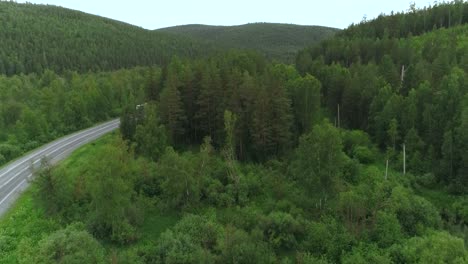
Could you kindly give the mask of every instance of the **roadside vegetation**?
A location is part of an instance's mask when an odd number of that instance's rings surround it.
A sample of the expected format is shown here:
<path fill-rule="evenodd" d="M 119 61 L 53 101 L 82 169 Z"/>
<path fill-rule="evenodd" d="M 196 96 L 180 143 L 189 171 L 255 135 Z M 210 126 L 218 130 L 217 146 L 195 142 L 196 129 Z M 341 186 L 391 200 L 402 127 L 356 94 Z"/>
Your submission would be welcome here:
<path fill-rule="evenodd" d="M 45 165 L 37 172 L 31 188 L 0 222 L 0 263 L 202 263 L 468 263 L 468 175 L 467 169 L 468 145 L 467 26 L 468 3 L 456 1 L 402 14 L 393 14 L 354 25 L 321 44 L 305 49 L 297 55 L 296 66 L 273 63 L 254 52 L 232 51 L 197 59 L 174 57 L 166 66 L 129 70 L 131 94 L 120 94 L 120 131 L 82 148 L 56 168 Z"/>

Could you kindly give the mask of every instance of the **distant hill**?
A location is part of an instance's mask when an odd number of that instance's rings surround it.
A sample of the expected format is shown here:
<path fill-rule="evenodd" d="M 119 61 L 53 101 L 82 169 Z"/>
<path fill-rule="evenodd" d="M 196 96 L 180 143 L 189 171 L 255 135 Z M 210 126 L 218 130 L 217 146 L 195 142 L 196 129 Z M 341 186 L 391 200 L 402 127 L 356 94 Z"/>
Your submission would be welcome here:
<path fill-rule="evenodd" d="M 250 49 L 259 51 L 269 58 L 287 62 L 292 62 L 297 51 L 330 37 L 340 30 L 339 29 L 317 26 L 307 26 L 288 24 L 264 23 L 253 23 L 239 26 L 219 26 L 197 25 L 189 25 L 170 27 L 157 30 L 159 32 L 169 32 L 175 35 L 191 37 L 195 39 L 208 41 L 222 47 L 229 48 Z"/>
<path fill-rule="evenodd" d="M 144 65 L 163 64 L 176 54 L 182 57 L 194 57 L 206 54 L 212 50 L 210 46 L 183 36 L 148 30 L 117 21 L 64 8 L 47 5 L 23 4 L 0 1 L 0 74 L 12 75 L 21 73 L 40 72 L 47 68 L 60 72 L 65 70 L 90 71 L 109 70 Z"/>

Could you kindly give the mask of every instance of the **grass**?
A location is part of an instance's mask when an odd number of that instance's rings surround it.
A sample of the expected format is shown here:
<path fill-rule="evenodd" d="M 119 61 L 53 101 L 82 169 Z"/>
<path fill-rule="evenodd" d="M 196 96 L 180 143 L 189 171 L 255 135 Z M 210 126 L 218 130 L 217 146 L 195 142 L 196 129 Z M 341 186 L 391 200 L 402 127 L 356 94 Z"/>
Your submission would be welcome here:
<path fill-rule="evenodd" d="M 16 263 L 21 254 L 19 252 L 21 241 L 31 241 L 35 243 L 47 236 L 51 233 L 67 226 L 56 217 L 48 217 L 40 205 L 34 202 L 34 196 L 35 186 L 31 185 L 19 198 L 0 220 L 0 263 Z M 154 208 L 146 212 L 144 222 L 138 230 L 141 236 L 137 243 L 127 247 L 116 247 L 115 245 L 107 243 L 102 243 L 110 255 L 115 249 L 123 250 L 129 250 L 147 244 L 156 239 L 168 228 L 174 225 L 180 218 L 176 212 L 162 213 Z M 105 145 L 110 143 L 116 135 L 112 133 L 81 147 L 72 153 L 72 155 L 60 163 L 58 167 L 67 171 L 68 177 L 77 177 L 82 174 L 86 166 Z"/>
<path fill-rule="evenodd" d="M 18 247 L 22 241 L 26 239 L 37 242 L 47 235 L 57 230 L 61 227 L 58 221 L 51 218 L 47 218 L 42 210 L 36 207 L 33 198 L 33 191 L 30 187 L 26 192 L 25 191 L 11 208 L 0 220 L 0 263 L 17 263 L 18 257 Z"/>

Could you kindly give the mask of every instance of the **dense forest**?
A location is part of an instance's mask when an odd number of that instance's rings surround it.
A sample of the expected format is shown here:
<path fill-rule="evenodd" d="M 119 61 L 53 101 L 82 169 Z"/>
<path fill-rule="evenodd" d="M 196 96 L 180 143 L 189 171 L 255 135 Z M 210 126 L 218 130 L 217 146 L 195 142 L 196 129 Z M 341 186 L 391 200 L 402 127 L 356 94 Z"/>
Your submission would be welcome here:
<path fill-rule="evenodd" d="M 182 36 L 176 36 L 161 32 L 147 30 L 117 21 L 72 10 L 54 6 L 29 4 L 18 4 L 14 2 L 0 1 L 0 74 L 11 75 L 25 73 L 40 73 L 47 69 L 60 73 L 70 69 L 81 72 L 95 71 L 106 71 L 139 66 L 163 65 L 169 61 L 173 55 L 188 57 L 196 57 L 212 53 L 217 48 Z"/>
<path fill-rule="evenodd" d="M 49 70 L 40 75 L 33 74 L 27 75 L 17 75 L 10 77 L 0 76 L 0 166 L 28 151 L 61 136 L 90 126 L 95 123 L 105 121 L 112 117 L 118 117 L 122 111 L 122 107 L 128 104 L 128 100 L 134 100 L 131 98 L 143 98 L 144 94 L 135 92 L 146 83 L 145 75 L 148 70 L 140 68 L 130 70 L 123 70 L 107 73 L 103 72 L 94 74 L 79 74 L 73 71 L 60 76 Z"/>
<path fill-rule="evenodd" d="M 303 48 L 317 43 L 332 36 L 334 34 L 339 31 L 338 29 L 318 26 L 307 26 L 288 24 L 264 23 L 253 23 L 249 24 L 236 26 L 219 26 L 197 25 L 190 25 L 178 26 L 160 29 L 158 31 L 166 32 L 182 36 L 188 36 L 200 40 L 205 40 L 219 47 L 230 48 L 239 48 L 257 51 L 269 59 L 274 59 L 286 63 L 293 63 L 296 53 Z"/>
<path fill-rule="evenodd" d="M 435 174 L 435 181 L 450 185 L 453 192 L 465 193 L 468 189 L 468 155 L 467 121 L 468 101 L 467 93 L 468 51 L 468 3 L 457 1 L 450 5 L 437 5 L 431 9 L 413 10 L 408 14 L 396 14 L 356 26 L 352 26 L 333 38 L 300 53 L 297 58 L 297 69 L 302 73 L 309 73 L 317 77 L 323 85 L 322 103 L 333 116 L 337 117 L 338 105 L 342 108 L 341 121 L 342 127 L 364 130 L 372 136 L 373 140 L 382 150 L 389 149 L 394 153 L 401 151 L 403 143 L 408 147 L 409 170 L 420 175 L 427 173 Z"/>
<path fill-rule="evenodd" d="M 227 48 L 236 49 L 254 49 L 264 52 L 272 58 L 292 62 L 295 54 L 298 50 L 330 36 L 335 30 L 330 28 L 275 24 L 239 26 L 235 32 L 229 31 L 220 38 L 211 34 L 195 37 L 196 34 L 188 34 L 175 28 L 160 30 L 148 30 L 121 22 L 51 5 L 19 4 L 14 2 L 0 1 L 0 74 L 12 75 L 24 73 L 41 73 L 47 69 L 60 73 L 70 70 L 81 72 L 94 72 L 115 70 L 140 66 L 166 65 L 174 55 L 186 58 L 200 58 L 219 52 Z M 195 33 L 200 30 L 190 30 Z M 259 30 L 265 33 L 258 34 Z M 176 32 L 183 34 L 172 34 Z"/>
<path fill-rule="evenodd" d="M 468 60 L 468 2 L 456 1 L 388 15 L 354 25 L 330 38 L 298 52 L 295 66 L 274 62 L 253 51 L 227 51 L 200 57 L 173 56 L 165 65 L 112 72 L 79 74 L 75 72 L 57 74 L 50 72 L 1 78 L 7 92 L 0 111 L 4 145 L 20 147 L 22 151 L 80 127 L 118 115 L 121 120 L 120 130 L 80 149 L 62 164 L 53 167 L 45 160 L 32 181 L 32 186 L 0 222 L 0 262 L 9 263 L 468 263 Z M 31 98 L 22 99 L 24 93 L 34 94 Z M 69 110 L 60 103 L 69 104 Z"/>

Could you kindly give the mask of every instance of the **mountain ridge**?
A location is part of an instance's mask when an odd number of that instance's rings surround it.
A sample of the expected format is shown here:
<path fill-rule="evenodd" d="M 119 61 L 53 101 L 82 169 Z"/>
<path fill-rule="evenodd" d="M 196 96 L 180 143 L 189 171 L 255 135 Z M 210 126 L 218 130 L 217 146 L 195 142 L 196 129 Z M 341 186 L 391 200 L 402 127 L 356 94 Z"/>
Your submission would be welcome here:
<path fill-rule="evenodd" d="M 322 26 L 314 26 L 279 23 L 273 23 L 258 22 L 231 26 L 218 26 L 198 24 L 193 24 L 183 25 L 158 29 L 157 31 L 170 33 L 175 35 L 188 36 L 194 39 L 207 41 L 226 48 L 237 48 L 257 50 L 268 58 L 275 59 L 286 62 L 291 62 L 296 52 L 308 46 L 316 44 L 340 31 L 339 29 Z"/>

